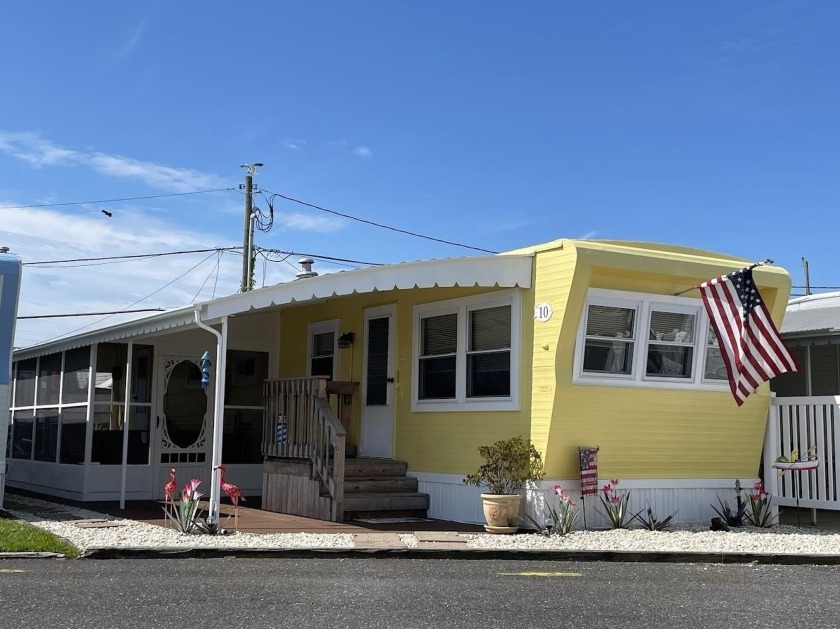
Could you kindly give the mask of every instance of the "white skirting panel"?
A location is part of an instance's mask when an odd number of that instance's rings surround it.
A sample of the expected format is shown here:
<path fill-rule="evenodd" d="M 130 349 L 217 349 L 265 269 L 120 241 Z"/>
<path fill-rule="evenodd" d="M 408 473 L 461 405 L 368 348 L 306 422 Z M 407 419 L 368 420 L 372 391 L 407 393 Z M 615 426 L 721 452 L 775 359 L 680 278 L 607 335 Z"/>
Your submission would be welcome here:
<path fill-rule="evenodd" d="M 629 508 L 630 514 L 651 508 L 660 520 L 676 512 L 673 522 L 694 523 L 705 523 L 717 515 L 711 505 L 719 507 L 718 496 L 734 507 L 736 500 L 735 479 L 634 479 L 619 482 L 619 490 L 630 490 Z M 418 479 L 419 491 L 430 495 L 429 517 L 456 522 L 484 524 L 480 495 L 483 489 L 463 484 L 463 476 L 408 471 L 408 475 Z M 545 480 L 523 491 L 529 513 L 541 522 L 546 499 L 551 504 L 554 500 L 553 487 L 560 483 L 585 512 L 587 528 L 607 527 L 609 523 L 603 515 L 604 509 L 598 496 L 590 496 L 580 502 L 580 482 L 576 480 Z M 740 479 L 744 501 L 757 478 Z M 576 528 L 583 528 L 584 514 L 581 510 Z M 601 480 L 598 485 L 600 490 L 609 480 Z"/>
<path fill-rule="evenodd" d="M 7 488 L 16 488 L 48 495 L 74 500 L 81 500 L 84 481 L 84 466 L 78 465 L 65 465 L 36 461 L 8 459 Z"/>

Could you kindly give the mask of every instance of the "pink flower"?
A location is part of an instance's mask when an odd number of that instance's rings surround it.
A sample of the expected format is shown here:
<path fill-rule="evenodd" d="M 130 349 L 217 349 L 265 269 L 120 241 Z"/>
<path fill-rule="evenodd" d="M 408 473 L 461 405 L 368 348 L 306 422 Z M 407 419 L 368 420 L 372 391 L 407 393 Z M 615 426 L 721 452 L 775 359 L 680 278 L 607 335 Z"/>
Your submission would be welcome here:
<path fill-rule="evenodd" d="M 610 502 L 614 504 L 618 504 L 620 501 L 621 500 L 619 496 L 618 495 L 614 495 L 610 498 Z"/>
<path fill-rule="evenodd" d="M 609 494 L 611 490 L 611 486 L 610 484 L 606 484 L 602 489 L 605 495 Z"/>
<path fill-rule="evenodd" d="M 617 486 L 619 484 L 619 480 L 617 479 L 611 479 L 611 481 L 610 481 L 613 486 Z"/>
<path fill-rule="evenodd" d="M 561 497 L 562 499 L 563 493 L 563 489 L 562 485 L 558 484 L 554 486 L 554 493 L 557 497 Z"/>
<path fill-rule="evenodd" d="M 569 505 L 571 508 L 575 508 L 577 506 L 576 502 L 569 500 Z"/>
<path fill-rule="evenodd" d="M 754 489 L 757 491 L 761 491 L 763 488 L 763 482 L 759 480 L 759 481 L 754 484 Z"/>

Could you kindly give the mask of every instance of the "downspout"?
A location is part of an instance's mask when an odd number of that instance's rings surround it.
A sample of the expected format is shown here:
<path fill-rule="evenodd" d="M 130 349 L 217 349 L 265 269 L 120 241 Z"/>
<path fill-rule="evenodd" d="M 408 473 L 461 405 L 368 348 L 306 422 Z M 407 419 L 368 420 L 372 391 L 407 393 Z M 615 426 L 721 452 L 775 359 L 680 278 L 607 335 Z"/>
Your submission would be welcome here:
<path fill-rule="evenodd" d="M 225 385 L 224 378 L 226 370 L 226 352 L 228 328 L 228 316 L 223 316 L 221 320 L 223 330 L 220 332 L 202 321 L 199 308 L 194 308 L 194 314 L 195 322 L 197 326 L 215 335 L 217 340 L 215 383 L 212 454 L 211 459 L 211 483 L 210 502 L 208 522 L 217 522 L 219 517 L 220 491 L 220 477 L 216 467 L 221 464 L 223 430 Z"/>
<path fill-rule="evenodd" d="M 129 440 L 130 412 L 130 401 L 132 393 L 131 389 L 132 377 L 131 368 L 133 360 L 133 340 L 128 340 L 127 359 L 125 374 L 124 401 L 123 424 L 123 442 L 121 472 L 120 509 L 125 509 L 125 505 L 127 474 L 127 464 Z M 114 385 L 112 381 L 112 391 Z"/>

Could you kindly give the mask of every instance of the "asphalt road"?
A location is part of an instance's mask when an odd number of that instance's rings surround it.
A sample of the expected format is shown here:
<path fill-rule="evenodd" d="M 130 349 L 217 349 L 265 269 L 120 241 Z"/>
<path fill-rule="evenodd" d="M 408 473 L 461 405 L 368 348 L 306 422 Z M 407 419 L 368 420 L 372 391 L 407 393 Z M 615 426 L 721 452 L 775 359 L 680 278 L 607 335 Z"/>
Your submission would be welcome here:
<path fill-rule="evenodd" d="M 0 627 L 11 629 L 82 627 L 130 629 L 138 628 L 341 627 L 519 627 L 572 627 L 741 628 L 789 626 L 811 629 L 840 627 L 840 567 L 629 563 L 582 563 L 530 561 L 369 559 L 154 559 L 94 561 L 0 560 Z"/>

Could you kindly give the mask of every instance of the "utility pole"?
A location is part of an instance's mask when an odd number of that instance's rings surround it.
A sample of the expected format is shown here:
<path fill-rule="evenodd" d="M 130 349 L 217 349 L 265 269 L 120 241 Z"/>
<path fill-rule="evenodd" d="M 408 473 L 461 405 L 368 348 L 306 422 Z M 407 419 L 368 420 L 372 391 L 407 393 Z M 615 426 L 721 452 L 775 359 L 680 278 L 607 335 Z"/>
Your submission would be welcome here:
<path fill-rule="evenodd" d="M 809 269 L 809 265 L 807 260 L 802 256 L 803 272 L 804 272 L 805 292 L 806 296 L 812 294 L 810 284 Z"/>
<path fill-rule="evenodd" d="M 242 277 L 240 291 L 245 292 L 251 289 L 251 268 L 253 241 L 253 176 L 257 168 L 265 165 L 262 163 L 259 162 L 251 164 L 241 164 L 240 166 L 246 169 L 245 183 L 239 187 L 245 191 L 244 221 L 243 254 Z"/>

